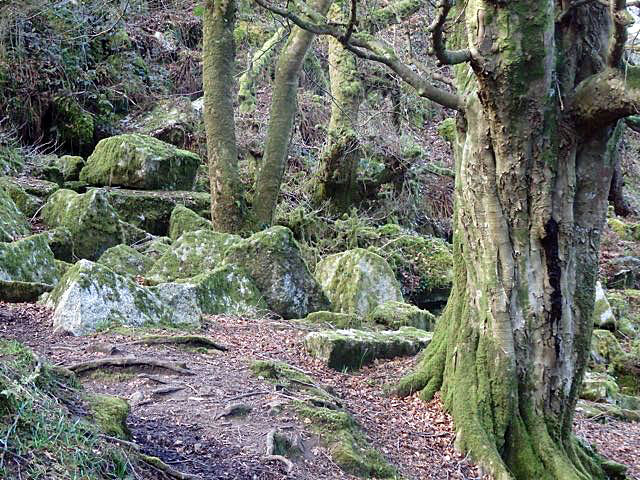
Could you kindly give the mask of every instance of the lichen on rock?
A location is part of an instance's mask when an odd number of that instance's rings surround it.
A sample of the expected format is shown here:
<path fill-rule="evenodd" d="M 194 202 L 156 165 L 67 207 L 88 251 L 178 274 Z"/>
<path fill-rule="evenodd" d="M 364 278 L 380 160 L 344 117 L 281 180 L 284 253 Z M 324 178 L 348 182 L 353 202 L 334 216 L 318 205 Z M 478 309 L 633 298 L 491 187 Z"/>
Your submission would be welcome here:
<path fill-rule="evenodd" d="M 0 189 L 4 189 L 8 194 L 25 217 L 33 217 L 38 211 L 44 202 L 39 198 L 29 193 L 18 183 L 10 177 L 0 177 Z"/>
<path fill-rule="evenodd" d="M 106 266 L 112 270 L 126 276 L 133 278 L 137 276 L 144 276 L 153 264 L 153 260 L 131 247 L 122 244 L 110 248 L 103 253 L 99 258 L 98 263 Z"/>
<path fill-rule="evenodd" d="M 95 260 L 107 249 L 124 242 L 125 238 L 120 220 L 115 210 L 111 207 L 103 190 L 99 189 L 93 189 L 84 194 L 79 194 L 70 190 L 57 190 L 49 199 L 42 210 L 42 218 L 45 224 L 51 227 L 64 227 L 69 231 L 73 240 L 74 254 L 79 258 Z"/>
<path fill-rule="evenodd" d="M 80 174 L 80 180 L 92 185 L 107 186 L 121 186 L 131 188 L 147 190 L 189 190 L 193 188 L 196 173 L 201 159 L 196 155 L 150 136 L 138 134 L 125 134 L 101 140 L 86 163 Z"/>
<path fill-rule="evenodd" d="M 177 205 L 172 211 L 169 223 L 169 236 L 172 240 L 176 240 L 184 233 L 188 231 L 207 230 L 207 229 L 212 230 L 212 223 L 208 220 L 202 217 L 192 210 L 182 205 Z"/>
<path fill-rule="evenodd" d="M 62 172 L 63 177 L 65 181 L 75 181 L 79 180 L 79 176 L 81 171 L 85 164 L 84 159 L 79 156 L 65 155 L 60 157 L 57 162 L 58 166 Z"/>
<path fill-rule="evenodd" d="M 604 290 L 600 282 L 598 280 L 595 287 L 595 302 L 592 316 L 593 318 L 594 326 L 599 329 L 616 330 L 616 318 L 610 305 Z"/>
<path fill-rule="evenodd" d="M 184 294 L 184 287 L 172 287 L 153 290 L 138 285 L 126 277 L 114 272 L 107 267 L 87 260 L 80 260 L 67 272 L 47 298 L 45 304 L 54 310 L 53 322 L 55 329 L 61 329 L 76 335 L 84 335 L 112 325 L 135 327 L 146 325 L 189 326 L 198 326 L 200 322 L 200 312 L 195 300 L 195 293 L 190 297 Z M 175 300 L 174 293 L 179 289 L 181 298 L 179 302 Z M 184 304 L 188 299 L 192 301 L 191 305 Z"/>
<path fill-rule="evenodd" d="M 403 302 L 389 301 L 381 304 L 377 305 L 369 315 L 367 319 L 370 323 L 382 325 L 389 329 L 397 329 L 404 326 L 409 326 L 424 330 L 434 330 L 436 319 L 434 315 L 427 311 Z"/>
<path fill-rule="evenodd" d="M 355 314 L 364 317 L 368 316 L 377 305 L 389 301 L 396 301 L 400 302 L 403 300 L 400 286 L 387 262 L 380 256 L 367 250 L 358 248 L 341 253 L 328 256 L 317 265 L 315 275 L 323 290 L 331 302 L 336 312 Z"/>
<path fill-rule="evenodd" d="M 223 233 L 214 232 L 210 230 L 199 230 L 184 233 L 170 248 L 164 255 L 157 260 L 147 275 L 147 280 L 151 283 L 155 284 L 193 277 L 202 273 L 213 270 L 221 264 L 226 250 L 233 245 L 242 240 L 239 236 Z"/>
<path fill-rule="evenodd" d="M 28 235 L 30 228 L 28 221 L 12 199 L 2 186 L 0 186 L 0 242 L 9 242 L 23 236 Z"/>
<path fill-rule="evenodd" d="M 266 301 L 270 309 L 287 319 L 304 317 L 314 311 L 330 309 L 330 304 L 322 290 L 309 271 L 291 231 L 287 227 L 278 226 L 256 233 L 249 238 L 237 242 L 227 250 L 224 263 L 242 266 L 251 278 Z"/>

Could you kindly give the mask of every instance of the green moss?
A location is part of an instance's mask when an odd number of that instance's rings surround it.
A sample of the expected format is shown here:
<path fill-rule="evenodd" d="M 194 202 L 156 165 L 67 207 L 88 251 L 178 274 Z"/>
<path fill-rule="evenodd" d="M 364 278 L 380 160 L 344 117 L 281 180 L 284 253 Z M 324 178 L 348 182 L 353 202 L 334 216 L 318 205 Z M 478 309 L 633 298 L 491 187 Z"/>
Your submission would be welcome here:
<path fill-rule="evenodd" d="M 80 172 L 84 166 L 85 162 L 83 158 L 79 156 L 64 155 L 58 159 L 58 166 L 62 172 L 63 177 L 65 181 L 75 181 L 79 180 L 79 176 Z"/>
<path fill-rule="evenodd" d="M 129 404 L 122 398 L 110 395 L 96 394 L 91 394 L 86 396 L 86 400 L 89 407 L 91 415 L 100 429 L 108 435 L 114 436 L 119 438 L 126 439 L 130 436 L 130 432 L 126 424 L 126 420 L 130 410 Z"/>
<path fill-rule="evenodd" d="M 144 276 L 153 264 L 152 260 L 136 250 L 126 245 L 118 245 L 109 249 L 103 253 L 98 261 L 98 263 L 103 265 L 120 274 L 133 278 L 137 276 Z"/>
<path fill-rule="evenodd" d="M 10 242 L 20 237 L 27 235 L 30 231 L 30 227 L 25 217 L 20 211 L 8 193 L 0 185 L 0 242 Z"/>
<path fill-rule="evenodd" d="M 348 314 L 325 311 L 311 312 L 304 320 L 307 322 L 314 324 L 327 324 L 341 329 L 358 328 L 362 325 L 362 321 L 356 314 Z"/>
<path fill-rule="evenodd" d="M 284 362 L 267 360 L 258 360 L 251 363 L 250 368 L 251 372 L 256 376 L 267 379 L 279 384 L 289 385 L 291 381 L 302 382 L 308 384 L 314 384 L 313 380 L 307 375 L 299 370 L 292 367 Z"/>
<path fill-rule="evenodd" d="M 55 265 L 53 253 L 49 247 L 46 239 L 41 235 L 34 235 L 12 243 L 0 243 L 0 280 L 8 281 L 29 282 L 43 283 L 52 286 L 56 284 L 59 278 L 57 266 Z"/>
<path fill-rule="evenodd" d="M 88 112 L 72 97 L 56 97 L 53 102 L 56 113 L 56 122 L 55 127 L 58 139 L 58 141 L 72 148 L 81 149 L 87 148 L 93 144 L 94 132 L 94 118 L 92 114 Z"/>
<path fill-rule="evenodd" d="M 183 205 L 177 205 L 172 211 L 169 224 L 169 236 L 172 240 L 176 240 L 184 233 L 188 231 L 192 231 L 212 229 L 212 225 L 211 222 L 198 215 L 196 212 L 187 208 Z"/>
<path fill-rule="evenodd" d="M 302 402 L 294 402 L 294 410 L 298 416 L 309 421 L 312 431 L 319 435 L 322 443 L 328 447 L 332 460 L 342 469 L 346 472 L 364 478 L 397 478 L 398 474 L 395 468 L 387 462 L 381 454 L 370 446 L 366 438 L 351 415 L 345 412 L 333 410 L 323 407 L 314 407 Z"/>
<path fill-rule="evenodd" d="M 5 190 L 14 202 L 23 215 L 27 217 L 33 217 L 37 212 L 43 203 L 39 198 L 26 192 L 19 184 L 9 177 L 0 177 L 0 188 Z"/>
<path fill-rule="evenodd" d="M 164 142 L 153 137 L 139 134 L 125 134 L 101 140 L 86 163 L 80 174 L 80 180 L 93 185 L 106 186 L 116 185 L 147 190 L 190 190 L 193 186 L 197 170 L 201 162 L 197 155 Z"/>
<path fill-rule="evenodd" d="M 448 143 L 453 144 L 456 142 L 456 138 L 457 132 L 456 122 L 455 118 L 451 117 L 444 120 L 438 125 L 437 130 L 439 135 L 445 139 Z"/>
<path fill-rule="evenodd" d="M 383 325 L 391 329 L 397 329 L 403 326 L 411 326 L 419 329 L 428 330 L 433 330 L 436 320 L 435 316 L 428 312 L 412 305 L 401 302 L 390 301 L 379 305 L 369 314 L 368 321 L 376 324 Z"/>

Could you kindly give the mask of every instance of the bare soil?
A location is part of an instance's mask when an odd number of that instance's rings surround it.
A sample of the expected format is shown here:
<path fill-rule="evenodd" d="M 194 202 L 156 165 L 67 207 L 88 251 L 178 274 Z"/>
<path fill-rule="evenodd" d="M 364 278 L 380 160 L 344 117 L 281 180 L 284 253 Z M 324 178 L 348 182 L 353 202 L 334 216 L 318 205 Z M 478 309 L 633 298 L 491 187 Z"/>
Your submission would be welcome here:
<path fill-rule="evenodd" d="M 179 471 L 199 475 L 203 479 L 355 479 L 337 467 L 317 436 L 310 433 L 305 422 L 286 412 L 276 415 L 270 413 L 283 396 L 273 385 L 252 375 L 248 366 L 256 359 L 267 359 L 284 361 L 307 373 L 341 400 L 345 408 L 355 417 L 370 441 L 407 479 L 480 479 L 480 473 L 469 461 L 456 453 L 453 447 L 454 436 L 452 422 L 438 398 L 427 404 L 414 396 L 402 399 L 385 396 L 383 387 L 396 381 L 415 366 L 416 358 L 379 361 L 356 372 L 336 372 L 305 353 L 301 342 L 310 328 L 302 324 L 270 318 L 207 317 L 200 334 L 228 347 L 226 352 L 212 350 L 205 353 L 173 345 L 133 345 L 135 337 L 112 332 L 77 338 L 52 330 L 49 310 L 34 304 L 8 304 L 0 302 L 0 337 L 16 339 L 30 346 L 53 363 L 66 366 L 76 362 L 116 355 L 134 355 L 185 364 L 194 375 L 182 375 L 161 369 L 111 369 L 81 374 L 80 379 L 87 390 L 126 397 L 133 408 L 127 422 L 135 441 L 148 454 L 156 456 Z M 640 479 L 640 425 L 613 421 L 602 424 L 577 417 L 576 432 L 608 457 L 629 465 L 632 478 Z M 286 465 L 266 456 L 266 436 L 275 428 L 301 436 L 305 454 L 295 461 L 292 473 L 286 474 Z M 241 402 L 252 410 L 239 418 L 219 416 L 231 403 Z M 161 473 L 137 472 L 141 480 L 164 478 Z M 176 335 L 176 331 L 146 330 L 140 333 Z M 170 386 L 176 391 L 164 393 Z"/>

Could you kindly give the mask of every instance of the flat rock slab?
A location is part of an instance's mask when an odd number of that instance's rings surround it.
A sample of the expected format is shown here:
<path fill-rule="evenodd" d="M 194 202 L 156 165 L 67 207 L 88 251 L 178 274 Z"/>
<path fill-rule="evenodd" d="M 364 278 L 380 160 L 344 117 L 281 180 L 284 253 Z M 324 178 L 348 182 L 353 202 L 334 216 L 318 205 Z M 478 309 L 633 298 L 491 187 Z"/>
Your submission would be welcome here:
<path fill-rule="evenodd" d="M 429 345 L 432 338 L 433 333 L 411 327 L 403 327 L 396 331 L 368 331 L 352 329 L 346 330 L 324 331 L 310 333 L 305 339 L 304 344 L 307 351 L 313 356 L 326 362 L 328 366 L 337 370 L 352 369 L 357 369 L 372 362 L 378 358 L 394 358 L 400 356 L 414 355 Z"/>

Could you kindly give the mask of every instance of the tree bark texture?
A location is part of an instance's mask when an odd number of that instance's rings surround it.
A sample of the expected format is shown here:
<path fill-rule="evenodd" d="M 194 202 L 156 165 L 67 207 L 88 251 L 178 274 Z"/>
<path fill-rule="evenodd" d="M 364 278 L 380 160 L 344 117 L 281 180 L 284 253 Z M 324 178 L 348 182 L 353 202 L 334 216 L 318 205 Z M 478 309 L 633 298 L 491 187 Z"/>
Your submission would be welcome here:
<path fill-rule="evenodd" d="M 576 7 L 557 24 L 559 4 L 569 2 L 471 0 L 466 4 L 464 33 L 458 38 L 472 53 L 471 63 L 456 66 L 456 78 L 462 103 L 455 148 L 456 168 L 454 234 L 455 281 L 448 305 L 437 325 L 434 338 L 416 372 L 402 380 L 397 388 L 400 395 L 418 391 L 428 400 L 440 389 L 445 406 L 452 414 L 457 432 L 456 446 L 467 453 L 496 479 L 543 479 L 564 480 L 606 478 L 598 457 L 579 443 L 572 434 L 573 414 L 586 366 L 593 325 L 591 318 L 597 273 L 600 239 L 607 211 L 607 200 L 615 164 L 607 149 L 617 119 L 624 115 L 625 100 L 615 99 L 617 111 L 591 122 L 584 119 L 605 111 L 606 106 L 586 93 L 613 86 L 620 95 L 634 95 L 609 65 L 610 40 L 615 37 L 609 9 L 595 1 Z"/>
<path fill-rule="evenodd" d="M 203 21 L 203 78 L 204 100 L 204 119 L 207 141 L 211 196 L 211 213 L 214 229 L 225 232 L 237 232 L 243 227 L 243 195 L 237 167 L 238 155 L 236 141 L 232 90 L 234 83 L 235 59 L 234 27 L 236 6 L 234 0 L 206 0 Z"/>
<path fill-rule="evenodd" d="M 321 157 L 315 189 L 315 196 L 318 201 L 330 201 L 334 209 L 339 212 L 347 211 L 353 204 L 356 193 L 356 181 L 357 167 L 360 156 L 360 148 L 356 129 L 360 107 L 364 94 L 364 88 L 358 72 L 356 56 L 349 52 L 336 38 L 328 37 L 328 55 L 332 105 L 328 133 L 327 144 Z M 346 23 L 349 19 L 349 9 L 350 3 L 345 0 L 336 0 L 329 10 L 328 20 L 337 23 Z"/>
<path fill-rule="evenodd" d="M 298 27 L 294 27 L 286 44 L 279 56 L 276 68 L 267 136 L 263 159 L 257 176 L 256 189 L 253 205 L 253 211 L 257 228 L 271 225 L 280 190 L 282 179 L 284 173 L 294 120 L 297 109 L 297 96 L 299 76 L 307 53 L 316 35 Z M 311 8 L 322 15 L 325 15 L 332 0 L 314 0 L 311 4 Z"/>

